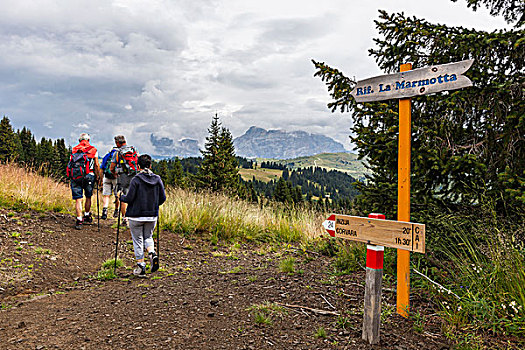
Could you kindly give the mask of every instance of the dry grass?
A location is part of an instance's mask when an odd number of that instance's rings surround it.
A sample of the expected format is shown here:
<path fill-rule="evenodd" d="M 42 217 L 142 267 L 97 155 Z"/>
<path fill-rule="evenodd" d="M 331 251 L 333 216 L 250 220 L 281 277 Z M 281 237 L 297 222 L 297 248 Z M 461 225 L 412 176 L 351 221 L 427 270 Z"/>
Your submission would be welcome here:
<path fill-rule="evenodd" d="M 188 190 L 176 189 L 168 189 L 167 201 L 161 208 L 161 219 L 163 227 L 186 234 L 200 234 L 207 235 L 213 239 L 242 239 L 266 241 L 293 242 L 304 242 L 319 235 L 322 231 L 321 224 L 325 217 L 317 212 L 303 208 L 287 208 L 278 205 L 261 208 L 257 205 L 220 194 L 204 192 L 197 193 Z M 72 213 L 73 206 L 69 187 L 62 183 L 57 183 L 54 179 L 42 176 L 12 164 L 0 164 L 0 205 L 19 210 L 31 209 L 41 211 L 67 212 Z"/>
<path fill-rule="evenodd" d="M 0 205 L 19 210 L 25 210 L 30 209 L 40 211 L 71 212 L 73 208 L 70 189 L 66 184 L 56 182 L 53 178 L 44 177 L 26 169 L 21 168 L 14 164 L 0 164 Z"/>
<path fill-rule="evenodd" d="M 323 217 L 317 212 L 301 208 L 286 209 L 278 206 L 259 208 L 257 205 L 223 195 L 212 193 L 199 193 L 178 189 L 171 189 L 168 193 L 168 199 L 161 209 L 162 221 L 163 225 L 175 231 L 191 234 L 207 233 L 214 237 L 224 239 L 242 238 L 260 240 L 275 240 L 283 242 L 302 241 L 315 237 L 321 232 L 321 224 Z"/>

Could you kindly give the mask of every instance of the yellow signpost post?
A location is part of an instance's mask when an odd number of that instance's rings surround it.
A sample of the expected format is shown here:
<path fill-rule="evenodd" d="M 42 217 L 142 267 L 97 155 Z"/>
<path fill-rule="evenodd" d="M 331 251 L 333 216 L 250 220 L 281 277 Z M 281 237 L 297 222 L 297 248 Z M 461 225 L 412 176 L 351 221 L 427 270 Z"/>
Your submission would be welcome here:
<path fill-rule="evenodd" d="M 411 139 L 411 98 L 399 99 L 399 136 L 398 140 L 399 144 L 398 153 L 398 221 L 410 221 L 410 181 Z M 410 270 L 410 252 L 402 249 L 397 249 L 397 313 L 408 318 L 409 308 Z M 411 70 L 412 65 L 409 63 L 401 65 L 400 70 L 402 72 Z"/>

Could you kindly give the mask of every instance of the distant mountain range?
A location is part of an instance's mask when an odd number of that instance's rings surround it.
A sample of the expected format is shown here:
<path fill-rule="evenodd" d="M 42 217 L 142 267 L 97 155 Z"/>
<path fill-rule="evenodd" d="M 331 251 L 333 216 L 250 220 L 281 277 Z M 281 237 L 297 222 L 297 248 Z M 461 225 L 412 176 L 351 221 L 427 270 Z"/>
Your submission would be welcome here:
<path fill-rule="evenodd" d="M 179 141 L 175 141 L 169 138 L 165 137 L 157 137 L 152 133 L 150 137 L 151 144 L 155 147 L 155 154 L 154 158 L 171 158 L 177 156 L 181 158 L 192 157 L 196 157 L 201 156 L 199 148 L 198 141 L 191 139 L 184 139 Z"/>
<path fill-rule="evenodd" d="M 312 134 L 302 131 L 294 131 L 290 132 L 279 130 L 267 130 L 253 126 L 247 130 L 245 134 L 234 139 L 234 144 L 237 156 L 251 158 L 258 158 L 289 159 L 304 156 L 309 156 L 322 153 L 335 153 L 346 152 L 344 146 L 340 143 L 327 136 L 316 134 Z"/>
<path fill-rule="evenodd" d="M 288 159 L 325 153 L 338 153 L 347 152 L 342 144 L 329 137 L 322 135 L 309 133 L 302 131 L 294 131 L 290 132 L 279 130 L 268 130 L 258 127 L 252 126 L 241 136 L 234 139 L 234 143 L 236 155 L 248 158 L 259 158 Z M 155 158 L 161 158 L 201 156 L 197 140 L 189 139 L 184 139 L 180 141 L 175 141 L 167 137 L 158 137 L 151 133 L 150 140 L 155 149 Z"/>

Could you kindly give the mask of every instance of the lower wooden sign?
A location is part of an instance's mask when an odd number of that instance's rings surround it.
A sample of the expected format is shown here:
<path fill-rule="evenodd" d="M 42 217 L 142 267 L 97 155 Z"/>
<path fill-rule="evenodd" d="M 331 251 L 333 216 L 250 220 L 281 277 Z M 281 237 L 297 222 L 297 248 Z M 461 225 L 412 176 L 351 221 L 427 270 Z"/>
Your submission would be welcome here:
<path fill-rule="evenodd" d="M 425 225 L 417 223 L 359 217 L 336 214 L 331 214 L 323 224 L 327 232 L 333 237 L 341 238 L 373 244 L 416 252 L 425 253 Z"/>

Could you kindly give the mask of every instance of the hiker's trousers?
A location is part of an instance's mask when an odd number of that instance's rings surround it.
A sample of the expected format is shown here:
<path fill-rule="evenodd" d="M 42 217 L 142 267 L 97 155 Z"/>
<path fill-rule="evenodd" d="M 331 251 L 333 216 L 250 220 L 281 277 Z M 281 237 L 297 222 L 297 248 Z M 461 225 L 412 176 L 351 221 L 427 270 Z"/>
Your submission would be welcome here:
<path fill-rule="evenodd" d="M 144 259 L 144 252 L 149 250 L 148 248 L 152 247 L 151 251 L 154 251 L 153 231 L 154 231 L 156 225 L 156 221 L 140 221 L 132 219 L 128 221 L 133 243 L 135 257 L 137 260 Z"/>

